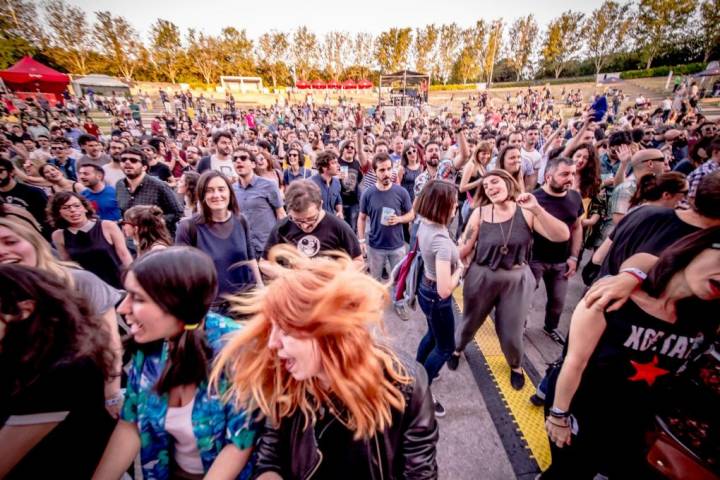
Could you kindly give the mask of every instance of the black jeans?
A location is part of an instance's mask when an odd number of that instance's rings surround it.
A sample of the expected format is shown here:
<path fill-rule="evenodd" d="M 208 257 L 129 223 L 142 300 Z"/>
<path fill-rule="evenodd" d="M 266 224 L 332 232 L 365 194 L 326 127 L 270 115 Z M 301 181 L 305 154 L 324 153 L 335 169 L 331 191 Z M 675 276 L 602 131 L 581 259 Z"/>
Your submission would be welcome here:
<path fill-rule="evenodd" d="M 557 328 L 564 306 L 568 284 L 568 279 L 564 276 L 568 268 L 566 263 L 550 263 L 531 261 L 529 265 L 536 280 L 538 288 L 541 279 L 544 280 L 547 296 L 545 320 L 545 329 L 550 331 Z"/>
<path fill-rule="evenodd" d="M 431 285 L 425 280 L 421 280 L 418 291 L 418 302 L 427 319 L 428 329 L 418 347 L 416 360 L 424 366 L 428 375 L 428 381 L 430 385 L 453 352 L 455 348 L 454 330 L 455 330 L 454 314 L 452 306 L 452 296 L 443 299 L 438 295 L 435 281 Z"/>

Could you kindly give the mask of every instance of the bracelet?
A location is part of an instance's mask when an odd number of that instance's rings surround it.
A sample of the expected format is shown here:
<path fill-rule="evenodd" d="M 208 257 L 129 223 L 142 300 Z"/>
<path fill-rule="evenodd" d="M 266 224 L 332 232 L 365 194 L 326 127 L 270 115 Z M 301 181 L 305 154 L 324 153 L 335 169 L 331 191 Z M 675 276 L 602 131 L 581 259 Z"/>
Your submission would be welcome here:
<path fill-rule="evenodd" d="M 565 419 L 569 417 L 570 417 L 570 413 L 568 412 L 555 407 L 551 407 L 548 412 L 549 416 L 556 418 Z"/>
<path fill-rule="evenodd" d="M 570 428 L 570 425 L 568 424 L 560 424 L 553 422 L 549 420 L 548 421 L 548 422 L 556 427 L 563 428 Z"/>
<path fill-rule="evenodd" d="M 366 239 L 362 238 L 364 239 L 360 239 L 357 241 L 361 244 L 365 244 L 366 243 Z"/>
<path fill-rule="evenodd" d="M 122 391 L 118 391 L 117 393 L 113 395 L 114 396 L 106 400 L 105 401 L 105 405 L 109 407 L 110 406 L 114 406 L 118 405 L 122 402 L 124 398 L 124 394 Z"/>
<path fill-rule="evenodd" d="M 641 283 L 647 278 L 647 274 L 643 271 L 637 268 L 624 268 L 619 271 L 619 273 L 626 273 L 634 277 L 635 278 Z"/>
<path fill-rule="evenodd" d="M 568 260 L 574 260 L 572 261 L 578 262 L 578 257 L 576 256 L 570 256 L 569 255 Z"/>

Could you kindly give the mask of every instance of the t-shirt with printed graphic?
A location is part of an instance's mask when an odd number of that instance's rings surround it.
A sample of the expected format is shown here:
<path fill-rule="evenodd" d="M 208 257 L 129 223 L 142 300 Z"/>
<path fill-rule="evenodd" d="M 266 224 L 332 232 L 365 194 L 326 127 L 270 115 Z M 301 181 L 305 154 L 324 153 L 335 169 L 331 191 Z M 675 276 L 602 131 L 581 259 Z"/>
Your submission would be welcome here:
<path fill-rule="evenodd" d="M 270 233 L 263 254 L 263 258 L 268 258 L 268 254 L 271 248 L 278 244 L 286 244 L 295 245 L 302 254 L 311 258 L 321 253 L 336 250 L 346 252 L 352 259 L 361 255 L 361 251 L 359 241 L 349 225 L 341 219 L 333 215 L 326 213 L 323 218 L 312 232 L 306 233 L 287 217 L 279 221 Z"/>
<path fill-rule="evenodd" d="M 340 159 L 339 162 L 341 173 L 340 177 L 341 185 L 341 196 L 343 206 L 359 205 L 359 187 L 363 177 L 359 161 L 354 159 L 350 163 Z"/>

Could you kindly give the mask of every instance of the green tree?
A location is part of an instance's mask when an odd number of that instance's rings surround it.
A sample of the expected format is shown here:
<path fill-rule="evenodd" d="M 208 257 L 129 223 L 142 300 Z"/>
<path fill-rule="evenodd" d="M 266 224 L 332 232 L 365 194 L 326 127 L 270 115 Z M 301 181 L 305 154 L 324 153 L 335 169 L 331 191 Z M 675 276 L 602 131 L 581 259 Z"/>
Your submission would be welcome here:
<path fill-rule="evenodd" d="M 439 77 L 443 84 L 447 84 L 451 74 L 453 66 L 459 54 L 462 38 L 462 32 L 459 26 L 455 23 L 445 25 L 441 25 L 438 46 L 437 64 L 436 64 Z"/>
<path fill-rule="evenodd" d="M 188 29 L 187 42 L 188 46 L 187 53 L 188 59 L 192 59 L 189 63 L 192 71 L 198 74 L 207 85 L 214 83 L 220 71 L 220 66 L 219 62 L 220 54 L 220 43 L 217 37 L 206 35 L 202 32 L 198 34 L 194 29 Z"/>
<path fill-rule="evenodd" d="M 545 66 L 553 71 L 555 78 L 558 78 L 569 61 L 574 60 L 582 46 L 582 23 L 584 14 L 569 10 L 564 12 L 557 18 L 552 20 L 549 25 L 542 48 L 542 54 Z"/>
<path fill-rule="evenodd" d="M 184 53 L 181 42 L 181 36 L 179 28 L 172 22 L 163 19 L 159 19 L 151 26 L 151 35 L 152 57 L 153 61 L 156 65 L 158 70 L 165 75 L 170 82 L 175 84 L 178 73 L 178 69 L 181 63 Z"/>
<path fill-rule="evenodd" d="M 502 19 L 498 19 L 493 22 L 489 33 L 482 66 L 486 76 L 488 87 L 492 84 L 495 64 L 500 53 L 503 33 L 504 23 Z"/>
<path fill-rule="evenodd" d="M 415 70 L 422 73 L 432 69 L 432 62 L 431 58 L 434 57 L 437 48 L 437 44 L 439 36 L 439 29 L 433 24 L 429 24 L 422 28 L 417 28 L 415 34 L 414 46 L 415 66 Z"/>
<path fill-rule="evenodd" d="M 405 68 L 407 56 L 412 40 L 412 28 L 392 28 L 387 31 L 383 32 L 377 37 L 376 42 L 375 49 L 377 61 L 382 72 L 393 72 Z"/>
<path fill-rule="evenodd" d="M 720 47 L 720 0 L 705 0 L 700 6 L 699 16 L 702 32 L 700 36 L 703 50 L 703 62 L 708 62 L 713 52 L 717 52 Z"/>
<path fill-rule="evenodd" d="M 323 65 L 328 74 L 331 79 L 337 79 L 343 73 L 349 62 L 351 43 L 349 34 L 345 32 L 332 31 L 325 34 L 320 50 Z"/>
<path fill-rule="evenodd" d="M 23 0 L 2 0 L 0 11 L 0 68 L 5 68 L 26 55 L 33 55 L 45 46 L 45 36 L 37 19 L 37 11 L 34 3 Z"/>
<path fill-rule="evenodd" d="M 582 30 L 586 43 L 588 56 L 593 62 L 596 74 L 600 73 L 608 58 L 623 50 L 633 22 L 629 4 L 620 4 L 612 0 L 606 0 L 603 4 L 589 15 L 585 21 Z"/>
<path fill-rule="evenodd" d="M 278 79 L 280 76 L 287 73 L 287 65 L 286 65 L 289 48 L 289 41 L 286 33 L 274 30 L 260 36 L 257 43 L 257 54 L 260 61 L 272 82 L 273 88 L 277 88 Z"/>
<path fill-rule="evenodd" d="M 245 30 L 238 30 L 233 27 L 224 27 L 217 39 L 217 53 L 218 57 L 217 62 L 220 74 L 229 75 L 251 75 L 255 73 L 255 69 L 254 60 L 252 55 L 253 47 L 253 42 L 248 38 Z"/>
<path fill-rule="evenodd" d="M 105 11 L 95 12 L 96 22 L 93 28 L 93 35 L 103 52 L 111 61 L 113 69 L 127 81 L 131 80 L 141 52 L 142 45 L 135 30 L 124 17 L 114 16 L 109 12 Z"/>
<path fill-rule="evenodd" d="M 53 49 L 53 58 L 69 71 L 77 74 L 84 75 L 88 74 L 88 60 L 92 49 L 90 39 L 90 28 L 87 22 L 85 12 L 78 7 L 69 5 L 63 0 L 49 0 L 44 3 L 46 24 L 49 28 L 49 43 Z"/>
<path fill-rule="evenodd" d="M 483 20 L 478 20 L 475 25 L 462 31 L 462 48 L 458 57 L 453 67 L 453 77 L 464 83 L 471 79 L 478 79 L 482 73 L 482 64 L 481 60 L 484 56 L 485 42 L 485 38 L 487 34 L 487 26 Z"/>
<path fill-rule="evenodd" d="M 352 44 L 352 62 L 357 69 L 358 75 L 355 76 L 355 80 L 360 80 L 368 75 L 372 67 L 375 60 L 373 47 L 374 41 L 373 35 L 371 33 L 363 32 L 358 32 L 353 39 Z M 346 69 L 346 76 L 352 77 Z"/>
<path fill-rule="evenodd" d="M 652 61 L 660 54 L 668 49 L 670 43 L 678 39 L 687 27 L 689 19 L 695 10 L 697 0 L 639 0 L 637 15 L 634 32 L 634 36 L 646 62 L 645 68 L 649 69 L 652 65 Z"/>
<path fill-rule="evenodd" d="M 318 58 L 317 56 L 318 46 L 317 36 L 305 26 L 301 26 L 294 32 L 290 48 L 291 57 L 294 68 L 296 79 L 306 80 L 311 70 L 316 67 Z"/>
<path fill-rule="evenodd" d="M 518 18 L 513 24 L 509 32 L 508 45 L 508 57 L 513 70 L 516 75 L 516 81 L 520 80 L 524 71 L 528 68 L 530 59 L 534 49 L 538 33 L 538 25 L 533 15 L 530 14 L 525 17 Z"/>

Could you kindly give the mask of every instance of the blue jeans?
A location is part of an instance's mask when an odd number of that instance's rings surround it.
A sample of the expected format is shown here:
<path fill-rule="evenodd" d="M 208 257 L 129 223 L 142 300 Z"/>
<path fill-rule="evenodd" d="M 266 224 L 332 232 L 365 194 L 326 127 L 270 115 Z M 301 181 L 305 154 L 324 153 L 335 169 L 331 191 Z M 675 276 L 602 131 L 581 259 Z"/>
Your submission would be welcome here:
<path fill-rule="evenodd" d="M 347 205 L 343 204 L 343 213 L 344 219 L 352 228 L 353 232 L 357 233 L 357 224 L 359 212 L 359 204 Z"/>
<path fill-rule="evenodd" d="M 449 358 L 455 349 L 455 334 L 454 315 L 452 307 L 452 296 L 443 299 L 438 295 L 436 284 L 429 286 L 421 279 L 417 295 L 419 304 L 427 319 L 428 330 L 418 346 L 416 359 L 426 369 L 430 385 L 442 367 Z"/>

